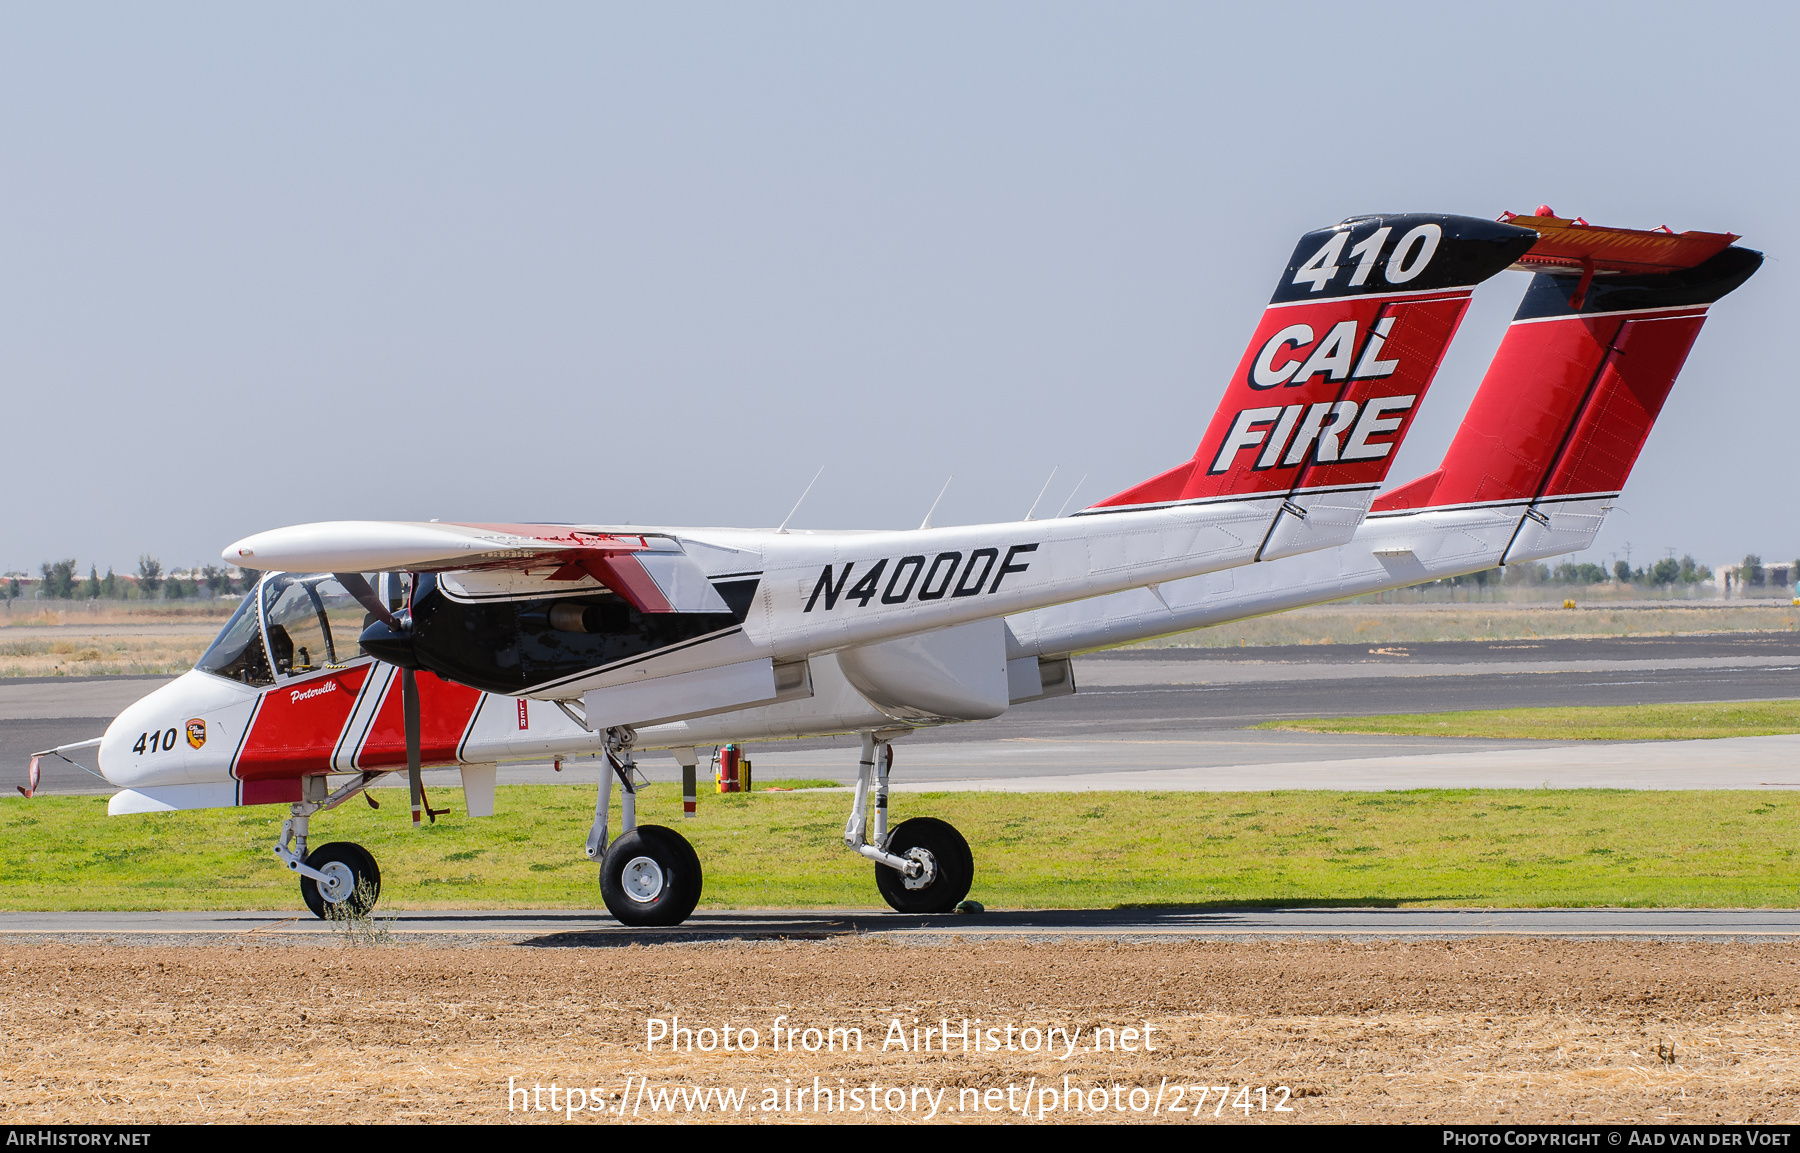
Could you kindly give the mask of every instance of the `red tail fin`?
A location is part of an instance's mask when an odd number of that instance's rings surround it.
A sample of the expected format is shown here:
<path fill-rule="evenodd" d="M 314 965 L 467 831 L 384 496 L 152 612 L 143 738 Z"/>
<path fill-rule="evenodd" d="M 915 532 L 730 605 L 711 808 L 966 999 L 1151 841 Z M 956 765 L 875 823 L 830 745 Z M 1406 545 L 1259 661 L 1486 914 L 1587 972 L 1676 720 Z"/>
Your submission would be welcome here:
<path fill-rule="evenodd" d="M 1384 512 L 1462 504 L 1524 502 L 1550 497 L 1615 494 L 1621 490 L 1699 331 L 1709 305 L 1744 282 L 1762 262 L 1760 253 L 1714 243 L 1695 266 L 1639 275 L 1595 276 L 1608 263 L 1604 255 L 1559 253 L 1540 263 L 1535 249 L 1522 264 L 1561 263 L 1569 271 L 1536 275 L 1439 470 L 1379 496 L 1371 511 Z M 1709 234 L 1635 234 L 1667 243 Z M 1624 230 L 1593 230 L 1607 243 Z M 1555 238 L 1560 248 L 1571 248 L 1574 242 L 1567 232 Z M 1634 252 L 1630 266 L 1643 266 L 1642 252 Z"/>
<path fill-rule="evenodd" d="M 1536 233 L 1512 225 L 1458 216 L 1412 214 L 1355 218 L 1303 236 L 1192 460 L 1096 504 L 1094 508 L 1171 504 L 1250 496 L 1277 496 L 1322 489 L 1369 489 L 1380 484 L 1463 316 L 1474 285 L 1512 264 L 1536 242 Z"/>

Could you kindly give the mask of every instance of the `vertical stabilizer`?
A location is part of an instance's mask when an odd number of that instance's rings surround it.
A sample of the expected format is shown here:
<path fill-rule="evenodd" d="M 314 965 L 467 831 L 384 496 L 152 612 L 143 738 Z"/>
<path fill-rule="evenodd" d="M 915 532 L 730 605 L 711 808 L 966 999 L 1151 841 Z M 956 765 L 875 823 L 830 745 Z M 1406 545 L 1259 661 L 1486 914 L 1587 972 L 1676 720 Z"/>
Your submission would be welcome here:
<path fill-rule="evenodd" d="M 1460 323 L 1475 285 L 1514 263 L 1538 240 L 1537 233 L 1518 226 L 1459 216 L 1407 214 L 1358 217 L 1302 237 L 1192 459 L 1094 505 L 1085 513 L 1277 495 L 1289 498 L 1289 508 L 1273 527 L 1258 559 L 1272 559 L 1319 546 L 1316 536 L 1353 530 L 1387 471 Z"/>

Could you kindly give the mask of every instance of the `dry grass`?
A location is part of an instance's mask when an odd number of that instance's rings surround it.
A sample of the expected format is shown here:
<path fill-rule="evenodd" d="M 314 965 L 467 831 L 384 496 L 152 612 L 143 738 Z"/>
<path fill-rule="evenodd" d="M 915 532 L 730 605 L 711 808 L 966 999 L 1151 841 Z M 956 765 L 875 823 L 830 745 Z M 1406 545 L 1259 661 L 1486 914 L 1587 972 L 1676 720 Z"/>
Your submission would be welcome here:
<path fill-rule="evenodd" d="M 129 624 L 138 625 L 175 622 L 218 622 L 221 627 L 237 607 L 238 601 L 233 599 L 183 602 L 79 602 L 58 602 L 62 607 L 44 607 L 41 602 L 18 600 L 8 609 L 0 612 L 0 629 L 54 626 L 83 626 Z"/>
<path fill-rule="evenodd" d="M 1677 635 L 1800 630 L 1800 608 L 1715 601 L 1620 604 L 1586 600 L 1571 611 L 1544 604 L 1336 604 L 1311 607 L 1167 637 L 1135 647 L 1229 647 L 1274 645 L 1423 643 L 1432 641 Z M 181 605 L 96 602 L 92 610 L 75 605 L 63 610 L 20 610 L 0 617 L 0 677 L 80 676 L 114 674 L 178 673 L 192 667 L 235 603 L 214 601 Z M 105 632 L 108 626 L 129 628 L 129 635 Z"/>
<path fill-rule="evenodd" d="M 234 599 L 187 602 L 59 602 L 62 607 L 46 608 L 36 602 L 18 601 L 0 615 L 0 678 L 110 675 L 177 674 L 191 668 L 237 605 Z"/>
<path fill-rule="evenodd" d="M 1789 1122 L 1800 1099 L 1796 1052 L 1800 946 L 1490 939 L 1454 942 L 951 943 L 932 947 L 849 937 L 835 941 L 603 948 L 156 948 L 31 945 L 0 948 L 15 992 L 0 1002 L 0 1124 L 233 1121 L 559 1122 L 563 1116 L 508 1108 L 507 1083 L 577 1085 L 614 1108 L 628 1076 L 664 1089 L 680 1085 L 747 1088 L 751 1105 L 776 1098 L 777 1110 L 661 1116 L 661 1120 L 924 1120 L 924 1113 L 819 1115 L 780 1103 L 784 1088 L 883 1085 L 947 1090 L 938 1121 L 1021 1119 L 1016 1113 L 956 1113 L 960 1091 L 1071 1085 L 1158 1089 L 1188 1084 L 1290 1087 L 1292 1113 L 1231 1110 L 1160 1117 L 1175 1122 Z M 1156 1026 L 1157 1053 L 1077 1051 L 1066 1060 L 1018 1051 L 928 1053 L 879 1050 L 890 1019 L 930 1026 L 942 1018 L 1028 1026 Z M 763 1041 L 755 1054 L 645 1052 L 646 1018 L 681 1015 L 683 1025 L 757 1028 Z M 865 1031 L 863 1052 L 772 1051 L 768 1039 L 776 1016 L 793 1026 L 855 1026 Z M 1100 1119 L 1146 1121 L 1127 1101 Z M 1094 1120 L 1094 1114 L 1052 1113 L 1046 1120 Z"/>
<path fill-rule="evenodd" d="M 188 635 L 74 636 L 24 639 L 25 630 L 0 636 L 0 677 L 31 677 L 158 674 L 177 674 L 192 668 L 210 642 L 212 637 Z"/>

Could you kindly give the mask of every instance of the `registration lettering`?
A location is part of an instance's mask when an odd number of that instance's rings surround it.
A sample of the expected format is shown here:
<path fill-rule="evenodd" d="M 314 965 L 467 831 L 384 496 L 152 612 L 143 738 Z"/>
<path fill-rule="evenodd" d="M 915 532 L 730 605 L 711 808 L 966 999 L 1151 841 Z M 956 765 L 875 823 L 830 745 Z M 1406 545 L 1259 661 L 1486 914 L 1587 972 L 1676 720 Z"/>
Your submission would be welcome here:
<path fill-rule="evenodd" d="M 824 611 L 834 610 L 842 601 L 863 609 L 879 595 L 881 605 L 891 605 L 987 595 L 997 592 L 1006 576 L 1027 571 L 1030 562 L 1017 559 L 1038 549 L 1039 543 L 1010 545 L 1003 558 L 998 548 L 984 547 L 969 552 L 947 551 L 928 558 L 925 554 L 879 559 L 857 573 L 858 561 L 846 562 L 839 570 L 833 565 L 823 566 L 802 612 L 810 613 L 822 604 Z"/>

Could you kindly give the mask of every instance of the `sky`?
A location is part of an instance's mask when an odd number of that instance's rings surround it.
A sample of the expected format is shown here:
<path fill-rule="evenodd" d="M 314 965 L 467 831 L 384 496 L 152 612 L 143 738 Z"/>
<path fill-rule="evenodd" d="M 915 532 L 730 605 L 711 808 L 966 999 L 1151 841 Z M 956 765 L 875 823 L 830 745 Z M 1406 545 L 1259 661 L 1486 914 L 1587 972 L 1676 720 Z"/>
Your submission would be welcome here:
<path fill-rule="evenodd" d="M 1590 560 L 1691 553 L 1706 563 L 1800 555 L 1793 442 L 1800 400 L 1786 357 L 1797 293 L 1800 6 L 1744 4 L 1033 4 L 13 4 L 0 8 L 0 336 L 0 572 L 66 556 L 126 572 L 147 552 L 171 567 L 211 561 L 235 538 L 290 523 L 349 518 L 774 526 L 822 469 L 793 527 L 912 528 L 951 476 L 935 525 L 1018 519 L 1057 469 L 1039 514 L 1090 503 L 1189 458 L 1299 235 L 1351 215 L 1377 212 L 1528 213 L 1541 203 L 1599 224 L 1738 232 L 1769 261 L 1715 309 Z M 1528 278 L 1507 272 L 1482 286 L 1392 473 L 1394 484 L 1436 467 Z"/>

